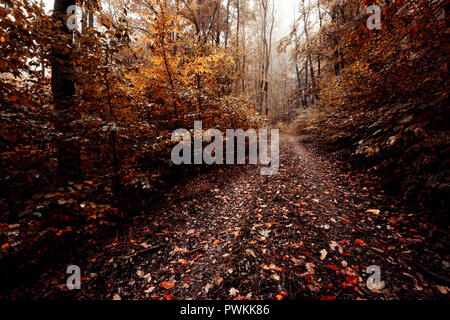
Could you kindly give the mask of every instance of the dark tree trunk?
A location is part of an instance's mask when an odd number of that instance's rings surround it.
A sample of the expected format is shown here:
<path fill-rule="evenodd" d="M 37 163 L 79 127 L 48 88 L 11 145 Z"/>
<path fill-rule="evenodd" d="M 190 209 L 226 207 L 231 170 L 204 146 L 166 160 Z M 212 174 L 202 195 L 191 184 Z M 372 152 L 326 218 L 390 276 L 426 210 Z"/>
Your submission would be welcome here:
<path fill-rule="evenodd" d="M 72 47 L 72 32 L 68 29 L 65 15 L 69 6 L 76 4 L 76 0 L 55 0 L 53 16 L 64 25 L 62 28 L 57 30 L 54 43 L 52 65 L 52 79 L 51 84 L 54 104 L 57 114 L 57 118 L 55 126 L 59 134 L 56 143 L 58 166 L 58 175 L 62 182 L 76 179 L 81 177 L 81 170 L 80 149 L 79 145 L 71 135 L 72 129 L 72 122 L 79 117 L 76 111 L 74 99 L 75 93 L 75 87 L 71 76 L 73 72 L 70 55 Z"/>

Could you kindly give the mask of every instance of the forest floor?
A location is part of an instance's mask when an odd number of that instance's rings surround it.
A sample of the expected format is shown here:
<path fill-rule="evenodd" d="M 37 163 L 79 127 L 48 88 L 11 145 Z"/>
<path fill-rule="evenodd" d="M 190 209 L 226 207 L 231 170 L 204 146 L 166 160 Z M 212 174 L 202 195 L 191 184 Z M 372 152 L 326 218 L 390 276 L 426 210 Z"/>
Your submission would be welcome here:
<path fill-rule="evenodd" d="M 222 167 L 198 176 L 187 183 L 176 187 L 164 198 L 163 204 L 137 217 L 113 238 L 103 240 L 88 248 L 80 248 L 79 258 L 74 258 L 63 265 L 51 266 L 36 282 L 16 288 L 11 294 L 11 298 L 89 299 L 351 299 L 448 299 L 449 278 L 448 231 L 440 229 L 426 220 L 426 216 L 416 215 L 377 188 L 375 180 L 362 174 L 343 170 L 338 161 L 323 153 L 312 144 L 301 144 L 293 136 L 282 136 L 279 173 L 271 177 L 260 176 L 257 166 Z M 83 277 L 80 290 L 69 291 L 66 287 L 66 267 L 70 264 L 80 265 Z M 368 289 L 366 268 L 379 265 L 384 289 L 372 291 Z"/>

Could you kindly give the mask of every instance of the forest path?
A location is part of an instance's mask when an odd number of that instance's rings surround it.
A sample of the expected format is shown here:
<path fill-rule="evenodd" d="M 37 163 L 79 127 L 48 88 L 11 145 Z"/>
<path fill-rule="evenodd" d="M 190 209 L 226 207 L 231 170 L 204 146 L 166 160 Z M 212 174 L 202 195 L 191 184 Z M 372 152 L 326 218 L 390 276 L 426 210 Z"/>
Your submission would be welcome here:
<path fill-rule="evenodd" d="M 86 260 L 78 262 L 84 275 L 81 290 L 69 291 L 61 284 L 67 275 L 61 273 L 59 282 L 46 288 L 42 295 L 48 297 L 67 296 L 80 299 L 333 299 L 382 299 L 439 297 L 445 287 L 436 285 L 415 266 L 423 251 L 425 237 L 419 235 L 420 223 L 402 221 L 405 214 L 397 210 L 395 204 L 367 184 L 369 178 L 340 171 L 336 164 L 325 158 L 317 151 L 298 143 L 293 136 L 282 136 L 279 173 L 271 177 L 261 176 L 256 166 L 222 168 L 200 175 L 185 185 L 180 185 L 167 195 L 167 205 L 158 212 L 148 212 L 134 221 L 116 240 L 86 252 Z M 368 289 L 366 269 L 372 265 L 379 266 L 386 287 L 377 293 Z"/>

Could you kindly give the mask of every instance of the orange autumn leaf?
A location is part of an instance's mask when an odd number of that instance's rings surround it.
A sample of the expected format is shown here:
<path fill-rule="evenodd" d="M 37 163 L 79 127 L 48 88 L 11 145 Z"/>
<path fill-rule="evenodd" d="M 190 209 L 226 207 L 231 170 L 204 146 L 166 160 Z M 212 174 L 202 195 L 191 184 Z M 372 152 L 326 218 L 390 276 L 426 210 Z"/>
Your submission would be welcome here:
<path fill-rule="evenodd" d="M 172 281 L 165 281 L 160 283 L 160 286 L 167 290 L 172 289 L 175 285 L 176 284 Z"/>
<path fill-rule="evenodd" d="M 168 300 L 173 300 L 173 294 L 168 293 L 170 292 L 165 292 L 164 295 L 165 299 Z"/>
<path fill-rule="evenodd" d="M 263 269 L 266 270 L 276 270 L 274 271 L 282 272 L 283 270 L 282 268 L 278 267 L 274 264 L 270 264 L 269 266 L 267 265 L 263 265 Z"/>
<path fill-rule="evenodd" d="M 277 265 L 271 264 L 270 267 L 271 270 L 273 270 L 281 272 L 284 270 L 282 268 L 275 266 Z"/>

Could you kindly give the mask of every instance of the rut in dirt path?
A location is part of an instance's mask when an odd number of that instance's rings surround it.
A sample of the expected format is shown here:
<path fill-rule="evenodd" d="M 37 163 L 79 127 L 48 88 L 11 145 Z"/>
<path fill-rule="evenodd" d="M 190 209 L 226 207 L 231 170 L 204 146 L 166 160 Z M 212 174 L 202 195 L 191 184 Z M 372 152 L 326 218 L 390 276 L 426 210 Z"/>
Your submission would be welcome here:
<path fill-rule="evenodd" d="M 436 283 L 415 266 L 413 252 L 423 252 L 424 236 L 406 234 L 400 222 L 404 213 L 396 212 L 383 194 L 377 194 L 376 188 L 364 185 L 350 173 L 341 172 L 337 166 L 314 151 L 296 142 L 296 137 L 284 136 L 281 144 L 279 173 L 271 177 L 260 176 L 258 167 L 240 167 L 215 171 L 197 177 L 187 185 L 180 186 L 167 196 L 167 206 L 160 212 L 149 213 L 136 219 L 129 229 L 114 242 L 88 252 L 82 268 L 87 277 L 80 292 L 67 292 L 63 286 L 49 286 L 42 295 L 55 298 L 67 295 L 81 299 L 91 298 L 102 299 L 370 299 L 422 298 L 440 297 L 442 286 Z M 368 289 L 366 269 L 372 265 L 380 266 L 385 288 L 375 292 Z"/>

